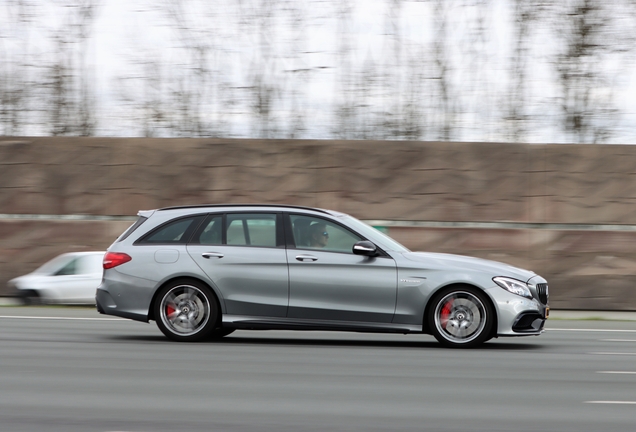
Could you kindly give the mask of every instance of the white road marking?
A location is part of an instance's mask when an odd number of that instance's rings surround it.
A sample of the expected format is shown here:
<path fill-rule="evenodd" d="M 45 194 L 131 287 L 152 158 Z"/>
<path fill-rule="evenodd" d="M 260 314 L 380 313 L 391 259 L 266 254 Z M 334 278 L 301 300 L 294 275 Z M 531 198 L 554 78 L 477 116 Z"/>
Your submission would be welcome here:
<path fill-rule="evenodd" d="M 636 405 L 636 401 L 585 401 L 585 403 L 592 404 L 609 404 Z"/>
<path fill-rule="evenodd" d="M 600 355 L 619 355 L 636 356 L 636 352 L 591 352 L 587 354 Z"/>
<path fill-rule="evenodd" d="M 600 341 L 613 342 L 632 342 L 632 343 L 636 342 L 636 339 L 600 339 Z"/>
<path fill-rule="evenodd" d="M 597 373 L 606 374 L 623 374 L 636 375 L 636 371 L 597 371 Z"/>
<path fill-rule="evenodd" d="M 80 317 L 63 317 L 41 316 L 10 316 L 0 315 L 0 318 L 15 319 L 23 319 L 46 320 L 77 320 L 100 321 L 131 321 L 123 318 L 102 318 Z"/>
<path fill-rule="evenodd" d="M 551 331 L 568 331 L 589 332 L 617 332 L 632 333 L 636 333 L 636 330 L 614 329 L 592 329 L 588 328 L 582 329 L 577 329 L 561 328 L 559 329 L 546 329 L 544 330 Z"/>

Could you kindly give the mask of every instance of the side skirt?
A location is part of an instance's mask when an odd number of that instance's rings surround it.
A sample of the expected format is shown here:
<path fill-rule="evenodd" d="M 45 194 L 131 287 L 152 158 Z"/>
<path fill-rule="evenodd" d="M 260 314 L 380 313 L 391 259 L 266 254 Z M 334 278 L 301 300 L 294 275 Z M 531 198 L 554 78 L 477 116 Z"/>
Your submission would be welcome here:
<path fill-rule="evenodd" d="M 259 330 L 282 330 L 337 331 L 365 332 L 378 333 L 422 333 L 422 326 L 403 324 L 359 322 L 320 320 L 307 320 L 292 318 L 242 316 L 232 315 L 222 315 L 222 326 L 225 327 L 238 329 Z"/>

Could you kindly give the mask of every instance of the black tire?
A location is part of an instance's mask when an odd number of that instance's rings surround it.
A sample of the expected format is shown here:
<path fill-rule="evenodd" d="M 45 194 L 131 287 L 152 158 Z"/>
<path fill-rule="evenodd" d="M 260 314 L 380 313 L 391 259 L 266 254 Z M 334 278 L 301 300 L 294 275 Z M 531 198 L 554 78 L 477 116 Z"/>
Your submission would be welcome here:
<path fill-rule="evenodd" d="M 19 295 L 20 300 L 23 306 L 28 306 L 41 305 L 42 303 L 41 299 L 38 294 L 37 291 L 28 289 L 30 290 L 20 290 Z"/>
<path fill-rule="evenodd" d="M 460 348 L 468 348 L 478 346 L 491 338 L 491 332 L 494 320 L 494 313 L 485 294 L 478 289 L 468 286 L 455 286 L 443 290 L 434 296 L 427 318 L 429 328 L 434 337 L 445 347 Z"/>
<path fill-rule="evenodd" d="M 194 342 L 203 340 L 209 337 L 218 325 L 219 309 L 213 293 L 205 284 L 192 280 L 176 280 L 163 287 L 158 294 L 154 306 L 154 314 L 158 328 L 171 340 L 182 342 Z"/>
<path fill-rule="evenodd" d="M 208 337 L 211 340 L 217 340 L 222 338 L 234 332 L 237 329 L 229 328 L 217 327 L 212 331 Z"/>

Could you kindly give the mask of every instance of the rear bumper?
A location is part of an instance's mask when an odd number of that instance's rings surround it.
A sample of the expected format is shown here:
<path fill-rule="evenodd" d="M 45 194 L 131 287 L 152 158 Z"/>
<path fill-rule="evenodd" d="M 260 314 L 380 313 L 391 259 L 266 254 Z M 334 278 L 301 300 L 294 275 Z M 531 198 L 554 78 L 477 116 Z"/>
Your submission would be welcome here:
<path fill-rule="evenodd" d="M 147 313 L 141 313 L 123 310 L 117 306 L 116 302 L 107 290 L 101 289 L 101 285 L 96 292 L 96 309 L 101 314 L 116 316 L 144 322 L 148 322 L 149 321 Z"/>

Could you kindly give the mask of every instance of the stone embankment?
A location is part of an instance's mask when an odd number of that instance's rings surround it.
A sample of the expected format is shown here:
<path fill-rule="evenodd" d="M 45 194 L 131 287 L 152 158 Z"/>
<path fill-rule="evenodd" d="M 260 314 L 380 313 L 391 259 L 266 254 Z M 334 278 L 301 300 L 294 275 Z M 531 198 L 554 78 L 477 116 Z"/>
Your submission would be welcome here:
<path fill-rule="evenodd" d="M 196 203 L 281 203 L 331 208 L 386 227 L 388 233 L 411 249 L 464 254 L 496 260 L 533 270 L 549 279 L 553 309 L 636 310 L 636 146 L 592 145 L 536 145 L 481 143 L 190 139 L 12 138 L 0 138 L 0 295 L 7 295 L 6 280 L 34 269 L 41 263 L 64 251 L 105 249 L 129 225 L 137 210 Z"/>

